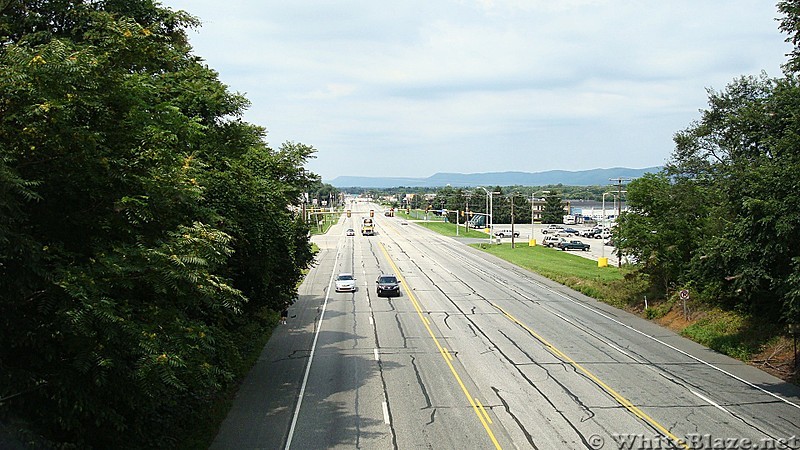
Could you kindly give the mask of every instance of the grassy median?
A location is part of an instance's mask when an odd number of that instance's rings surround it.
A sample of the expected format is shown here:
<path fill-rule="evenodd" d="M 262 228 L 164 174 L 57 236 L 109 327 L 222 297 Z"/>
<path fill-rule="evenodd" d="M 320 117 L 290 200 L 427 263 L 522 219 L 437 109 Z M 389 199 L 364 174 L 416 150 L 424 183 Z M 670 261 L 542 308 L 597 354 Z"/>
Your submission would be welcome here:
<path fill-rule="evenodd" d="M 478 238 L 487 239 L 489 234 L 479 230 L 471 229 L 465 230 L 464 225 L 458 226 L 458 235 L 456 230 L 457 226 L 453 223 L 439 222 L 415 222 L 419 225 L 446 236 L 456 237 L 456 236 L 468 238 Z"/>
<path fill-rule="evenodd" d="M 472 244 L 472 246 L 519 266 L 540 274 L 559 283 L 563 284 L 586 295 L 619 307 L 626 308 L 643 298 L 647 287 L 645 282 L 634 275 L 630 269 L 611 267 L 598 267 L 597 262 L 571 253 L 557 250 L 539 245 L 531 247 L 526 240 L 513 247 L 508 243 L 496 245 Z"/>

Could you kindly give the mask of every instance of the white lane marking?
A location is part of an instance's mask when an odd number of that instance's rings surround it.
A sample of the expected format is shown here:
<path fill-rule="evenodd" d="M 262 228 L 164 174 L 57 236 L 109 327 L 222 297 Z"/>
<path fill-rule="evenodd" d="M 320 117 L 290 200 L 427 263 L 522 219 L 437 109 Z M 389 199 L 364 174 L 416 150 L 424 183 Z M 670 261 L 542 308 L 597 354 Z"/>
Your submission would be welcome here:
<path fill-rule="evenodd" d="M 382 406 L 384 419 L 385 424 L 389 424 L 390 422 L 388 407 L 388 406 L 387 402 L 382 402 Z"/>
<path fill-rule="evenodd" d="M 745 380 L 723 369 L 690 354 L 678 348 L 659 339 L 622 322 L 594 308 L 553 289 L 541 283 L 534 281 L 534 283 L 554 294 L 555 294 L 583 308 L 609 320 L 640 335 L 645 337 L 669 348 L 708 367 L 718 371 L 757 390 L 793 407 L 800 409 L 800 405 L 793 402 Z"/>
<path fill-rule="evenodd" d="M 778 395 L 752 383 L 711 363 L 690 354 L 676 347 L 620 321 L 606 314 L 595 308 L 556 290 L 544 284 L 529 277 L 532 283 L 551 293 L 563 298 L 574 304 L 611 321 L 638 334 L 673 350 L 683 355 L 704 365 L 778 400 L 786 404 L 794 407 L 800 409 L 800 405 Z M 456 247 L 447 246 L 449 249 L 462 254 L 473 256 L 468 252 Z M 470 264 L 475 268 L 484 269 L 474 264 Z M 448 242 L 442 237 L 441 242 Z"/>
<path fill-rule="evenodd" d="M 324 317 L 332 286 L 336 272 L 334 270 L 331 275 L 319 319 L 316 325 L 316 329 L 313 341 L 299 395 L 296 407 L 293 416 L 286 444 L 285 449 L 289 450 L 291 445 L 299 414 L 308 380 L 319 335 Z M 339 248 L 337 248 L 337 252 L 334 264 L 334 269 L 338 266 L 338 262 L 340 255 Z"/>
<path fill-rule="evenodd" d="M 690 392 L 696 396 L 710 404 L 716 408 L 730 415 L 732 415 L 729 411 L 724 408 L 707 397 L 695 391 L 690 389 Z"/>
<path fill-rule="evenodd" d="M 376 361 L 379 361 L 380 359 L 378 349 L 373 349 L 374 353 L 374 357 Z"/>
<path fill-rule="evenodd" d="M 620 348 L 609 342 L 605 342 L 607 345 L 621 353 L 633 359 L 630 355 Z"/>
<path fill-rule="evenodd" d="M 551 310 L 551 312 L 563 320 L 569 323 L 572 323 L 572 321 L 566 317 L 556 312 Z"/>
<path fill-rule="evenodd" d="M 374 325 L 374 321 L 372 317 L 370 315 L 369 320 L 369 322 L 371 326 Z"/>

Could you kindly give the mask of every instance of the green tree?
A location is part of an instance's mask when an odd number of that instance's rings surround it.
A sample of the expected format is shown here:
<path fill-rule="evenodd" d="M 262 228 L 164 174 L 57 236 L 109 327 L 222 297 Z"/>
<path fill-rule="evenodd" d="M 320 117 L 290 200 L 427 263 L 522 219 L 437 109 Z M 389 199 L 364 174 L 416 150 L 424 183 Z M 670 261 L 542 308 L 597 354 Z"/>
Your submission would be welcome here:
<path fill-rule="evenodd" d="M 563 200 L 559 193 L 556 191 L 551 191 L 545 198 L 545 204 L 542 211 L 542 223 L 548 224 L 553 223 L 559 224 L 563 222 L 564 211 Z"/>
<path fill-rule="evenodd" d="M 624 218 L 622 229 L 622 244 L 627 252 L 639 257 L 646 271 L 665 284 L 675 281 L 693 284 L 708 301 L 774 318 L 782 317 L 794 321 L 797 314 L 797 281 L 800 277 L 800 221 L 796 212 L 800 206 L 799 186 L 795 175 L 800 169 L 800 125 L 795 118 L 800 107 L 800 89 L 794 75 L 775 80 L 762 75 L 758 77 L 741 77 L 721 92 L 709 91 L 709 108 L 702 112 L 701 119 L 675 135 L 676 148 L 671 161 L 663 174 L 632 182 L 628 194 L 631 213 Z M 647 237 L 648 228 L 656 233 Z"/>
<path fill-rule="evenodd" d="M 58 446 L 87 448 L 170 447 L 180 441 L 180 434 L 234 376 L 242 358 L 241 349 L 267 321 L 269 310 L 292 298 L 302 268 L 311 260 L 304 224 L 296 220 L 289 208 L 315 177 L 301 168 L 315 150 L 300 144 L 286 143 L 276 152 L 263 143 L 264 131 L 239 119 L 248 101 L 228 91 L 215 74 L 190 52 L 184 29 L 197 23 L 191 16 L 162 8 L 152 1 L 9 1 L 0 20 L 0 319 L 0 399 L 0 415 L 27 422 L 32 431 Z"/>
<path fill-rule="evenodd" d="M 621 216 L 619 228 L 615 228 L 617 246 L 639 263 L 641 272 L 648 274 L 660 293 L 665 293 L 674 288 L 678 283 L 685 282 L 693 252 L 704 244 L 710 231 L 705 229 L 708 222 L 709 211 L 716 201 L 707 197 L 709 193 L 690 180 L 682 179 L 674 182 L 665 172 L 656 174 L 648 174 L 641 178 L 632 181 L 627 188 L 627 199 L 628 211 Z"/>

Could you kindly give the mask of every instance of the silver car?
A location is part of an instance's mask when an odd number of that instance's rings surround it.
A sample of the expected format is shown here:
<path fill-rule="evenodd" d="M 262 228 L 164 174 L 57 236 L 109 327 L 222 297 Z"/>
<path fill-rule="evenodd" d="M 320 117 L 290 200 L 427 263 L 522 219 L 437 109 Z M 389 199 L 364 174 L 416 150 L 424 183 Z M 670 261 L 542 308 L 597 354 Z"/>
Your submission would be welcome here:
<path fill-rule="evenodd" d="M 336 292 L 355 292 L 356 289 L 355 284 L 355 279 L 352 273 L 340 273 L 337 277 L 335 283 L 335 288 Z"/>

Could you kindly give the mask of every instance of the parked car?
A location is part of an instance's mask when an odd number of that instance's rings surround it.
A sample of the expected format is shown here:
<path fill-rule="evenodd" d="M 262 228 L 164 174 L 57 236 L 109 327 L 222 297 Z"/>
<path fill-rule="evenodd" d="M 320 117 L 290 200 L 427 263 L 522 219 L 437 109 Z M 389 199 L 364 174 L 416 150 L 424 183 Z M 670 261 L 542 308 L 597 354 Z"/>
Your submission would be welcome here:
<path fill-rule="evenodd" d="M 587 251 L 590 249 L 590 245 L 577 240 L 573 240 L 567 241 L 560 242 L 557 246 L 560 250 L 564 251 L 569 250 L 578 250 Z"/>
<path fill-rule="evenodd" d="M 563 236 L 575 236 L 579 234 L 578 230 L 577 230 L 573 228 L 565 228 L 555 233 L 556 235 Z"/>
<path fill-rule="evenodd" d="M 335 283 L 335 288 L 336 292 L 354 292 L 356 289 L 355 284 L 355 280 L 354 276 L 350 273 L 340 273 L 337 277 Z"/>
<path fill-rule="evenodd" d="M 381 274 L 376 281 L 377 287 L 377 293 L 378 297 L 385 296 L 400 296 L 399 281 L 394 275 L 388 274 Z"/>
<path fill-rule="evenodd" d="M 555 233 L 561 231 L 564 227 L 560 225 L 555 224 L 551 224 L 542 230 L 542 234 Z"/>
<path fill-rule="evenodd" d="M 354 236 L 355 234 L 355 233 L 354 229 L 350 228 L 346 230 L 346 235 L 349 236 Z"/>
<path fill-rule="evenodd" d="M 601 232 L 603 228 L 599 227 L 594 227 L 581 231 L 579 236 L 589 238 L 594 238 L 596 234 Z"/>
<path fill-rule="evenodd" d="M 494 235 L 499 238 L 510 237 L 512 236 L 512 231 L 509 229 L 501 229 L 494 231 Z M 516 238 L 520 236 L 520 233 L 514 230 L 513 235 Z"/>
<path fill-rule="evenodd" d="M 552 235 L 548 236 L 545 236 L 541 244 L 547 247 L 554 247 L 559 243 L 565 239 L 561 238 Z"/>

